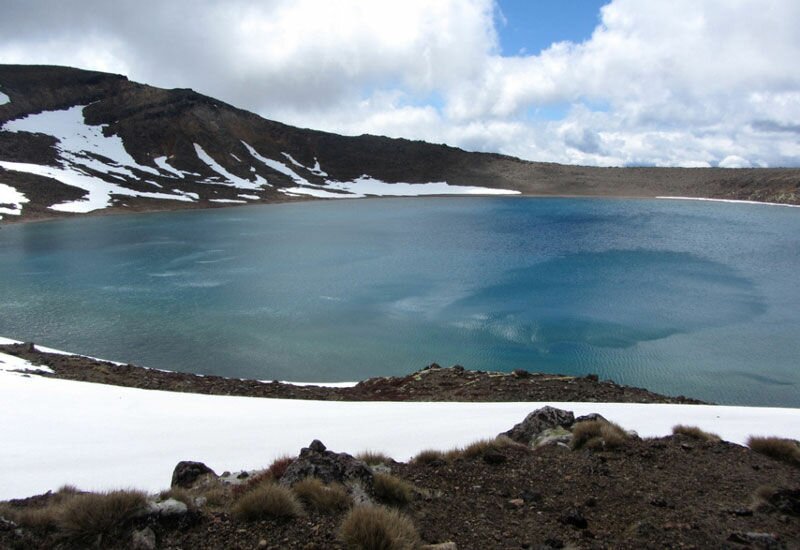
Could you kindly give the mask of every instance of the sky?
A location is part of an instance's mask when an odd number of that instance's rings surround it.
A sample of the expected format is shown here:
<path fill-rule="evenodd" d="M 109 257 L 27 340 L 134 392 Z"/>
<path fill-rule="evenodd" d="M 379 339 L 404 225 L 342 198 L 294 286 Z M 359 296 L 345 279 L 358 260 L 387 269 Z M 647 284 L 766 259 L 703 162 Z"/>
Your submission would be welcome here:
<path fill-rule="evenodd" d="M 531 160 L 603 166 L 800 166 L 800 32 L 800 3 L 796 0 L 346 0 L 170 0 L 3 0 L 0 22 L 0 63 L 59 64 L 126 74 L 130 79 L 157 86 L 191 88 L 269 118 L 290 124 L 351 135 L 367 133 L 444 143 L 469 150 L 497 152 Z"/>

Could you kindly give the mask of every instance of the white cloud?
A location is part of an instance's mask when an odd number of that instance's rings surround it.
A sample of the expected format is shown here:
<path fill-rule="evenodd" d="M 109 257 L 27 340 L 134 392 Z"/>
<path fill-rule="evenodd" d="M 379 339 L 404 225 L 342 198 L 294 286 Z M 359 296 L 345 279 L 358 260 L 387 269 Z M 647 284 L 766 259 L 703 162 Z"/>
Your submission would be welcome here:
<path fill-rule="evenodd" d="M 601 23 L 584 43 L 561 42 L 533 55 L 500 56 L 495 21 L 498 11 L 491 0 L 375 1 L 274 0 L 270 2 L 238 0 L 227 3 L 75 0 L 56 3 L 11 1 L 0 25 L 0 62 L 60 63 L 125 73 L 133 79 L 168 87 L 189 87 L 286 123 L 352 134 L 371 133 L 448 143 L 470 149 L 497 151 L 529 159 L 604 165 L 620 164 L 742 166 L 800 165 L 800 74 L 794 69 L 800 56 L 800 38 L 793 23 L 800 20 L 800 4 L 794 0 L 723 0 L 652 2 L 613 0 L 601 10 Z M 558 116 L 540 116 L 552 109 Z"/>

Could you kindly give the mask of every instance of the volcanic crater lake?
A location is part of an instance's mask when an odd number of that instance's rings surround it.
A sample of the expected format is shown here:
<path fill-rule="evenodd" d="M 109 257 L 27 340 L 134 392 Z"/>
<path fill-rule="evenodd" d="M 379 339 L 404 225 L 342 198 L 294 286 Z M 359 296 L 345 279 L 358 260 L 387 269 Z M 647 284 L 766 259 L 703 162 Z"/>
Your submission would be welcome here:
<path fill-rule="evenodd" d="M 661 200 L 490 198 L 415 198 L 318 202 L 137 215 L 94 217 L 1 227 L 0 231 L 0 335 L 109 359 L 165 369 L 268 380 L 337 381 L 406 374 L 433 362 L 485 370 L 511 371 L 516 368 L 575 375 L 592 373 L 627 384 L 729 404 L 800 406 L 800 289 L 800 210 L 773 206 Z"/>

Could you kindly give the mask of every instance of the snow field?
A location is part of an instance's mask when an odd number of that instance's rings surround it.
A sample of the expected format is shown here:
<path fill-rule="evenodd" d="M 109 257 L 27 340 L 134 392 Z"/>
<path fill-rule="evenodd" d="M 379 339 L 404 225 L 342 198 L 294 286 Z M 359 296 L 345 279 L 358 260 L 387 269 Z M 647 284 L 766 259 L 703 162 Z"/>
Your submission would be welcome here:
<path fill-rule="evenodd" d="M 455 403 L 331 402 L 202 395 L 144 390 L 15 374 L 7 367 L 0 371 L 0 438 L 5 452 L 0 453 L 0 499 L 21 497 L 56 489 L 67 482 L 88 490 L 135 487 L 154 492 L 168 487 L 173 466 L 180 460 L 200 460 L 216 471 L 264 468 L 282 454 L 294 455 L 316 438 L 333 450 L 355 453 L 368 449 L 384 452 L 398 460 L 406 460 L 425 448 L 447 449 L 494 436 L 522 420 L 529 412 L 546 404 L 573 411 L 577 415 L 597 412 L 644 437 L 668 435 L 675 424 L 695 425 L 736 443 L 743 443 L 749 435 L 774 435 L 800 439 L 800 409 L 683 405 L 596 403 Z M 14 366 L 14 362 L 3 358 L 4 364 Z"/>
<path fill-rule="evenodd" d="M 22 205 L 29 202 L 29 200 L 25 195 L 14 188 L 8 185 L 0 183 L 0 219 L 2 219 L 2 214 L 13 215 L 17 216 L 22 214 Z"/>

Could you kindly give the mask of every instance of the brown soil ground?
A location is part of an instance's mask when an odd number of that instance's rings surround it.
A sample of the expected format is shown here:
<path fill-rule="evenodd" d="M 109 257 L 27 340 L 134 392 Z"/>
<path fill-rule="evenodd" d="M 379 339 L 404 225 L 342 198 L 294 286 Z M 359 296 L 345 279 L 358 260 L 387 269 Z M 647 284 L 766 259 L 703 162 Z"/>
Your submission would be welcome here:
<path fill-rule="evenodd" d="M 416 497 L 401 509 L 413 522 L 425 543 L 455 542 L 458 549 L 578 548 L 583 549 L 706 548 L 800 548 L 800 521 L 798 517 L 798 468 L 758 455 L 747 448 L 723 442 L 705 442 L 679 435 L 667 438 L 630 441 L 618 449 L 601 451 L 572 450 L 558 445 L 531 450 L 523 447 L 504 448 L 500 454 L 456 458 L 425 464 L 389 463 L 393 475 L 416 486 Z M 337 534 L 345 512 L 322 513 L 311 510 L 299 518 L 240 522 L 228 513 L 223 507 L 200 507 L 180 519 L 136 519 L 97 547 L 129 549 L 132 530 L 148 527 L 156 534 L 157 549 L 343 549 Z M 0 529 L 0 548 L 71 548 L 53 531 L 19 528 Z M 755 495 L 765 487 L 791 489 L 794 500 L 769 505 Z M 5 503 L 17 510 L 39 508 L 55 497 L 51 494 Z"/>
<path fill-rule="evenodd" d="M 155 370 L 129 365 L 120 365 L 76 355 L 64 355 L 41 352 L 30 343 L 22 344 L 0 345 L 0 351 L 23 358 L 35 364 L 48 366 L 56 372 L 50 377 L 139 388 L 207 394 L 278 398 L 351 401 L 455 401 L 478 402 L 555 401 L 658 403 L 703 403 L 683 396 L 671 397 L 657 394 L 641 388 L 619 385 L 609 380 L 599 381 L 596 376 L 577 377 L 554 374 L 531 373 L 520 370 L 510 373 L 471 371 L 458 366 L 443 368 L 433 365 L 404 377 L 382 377 L 365 380 L 350 388 L 338 388 L 314 386 L 300 386 L 277 382 L 266 382 Z"/>

